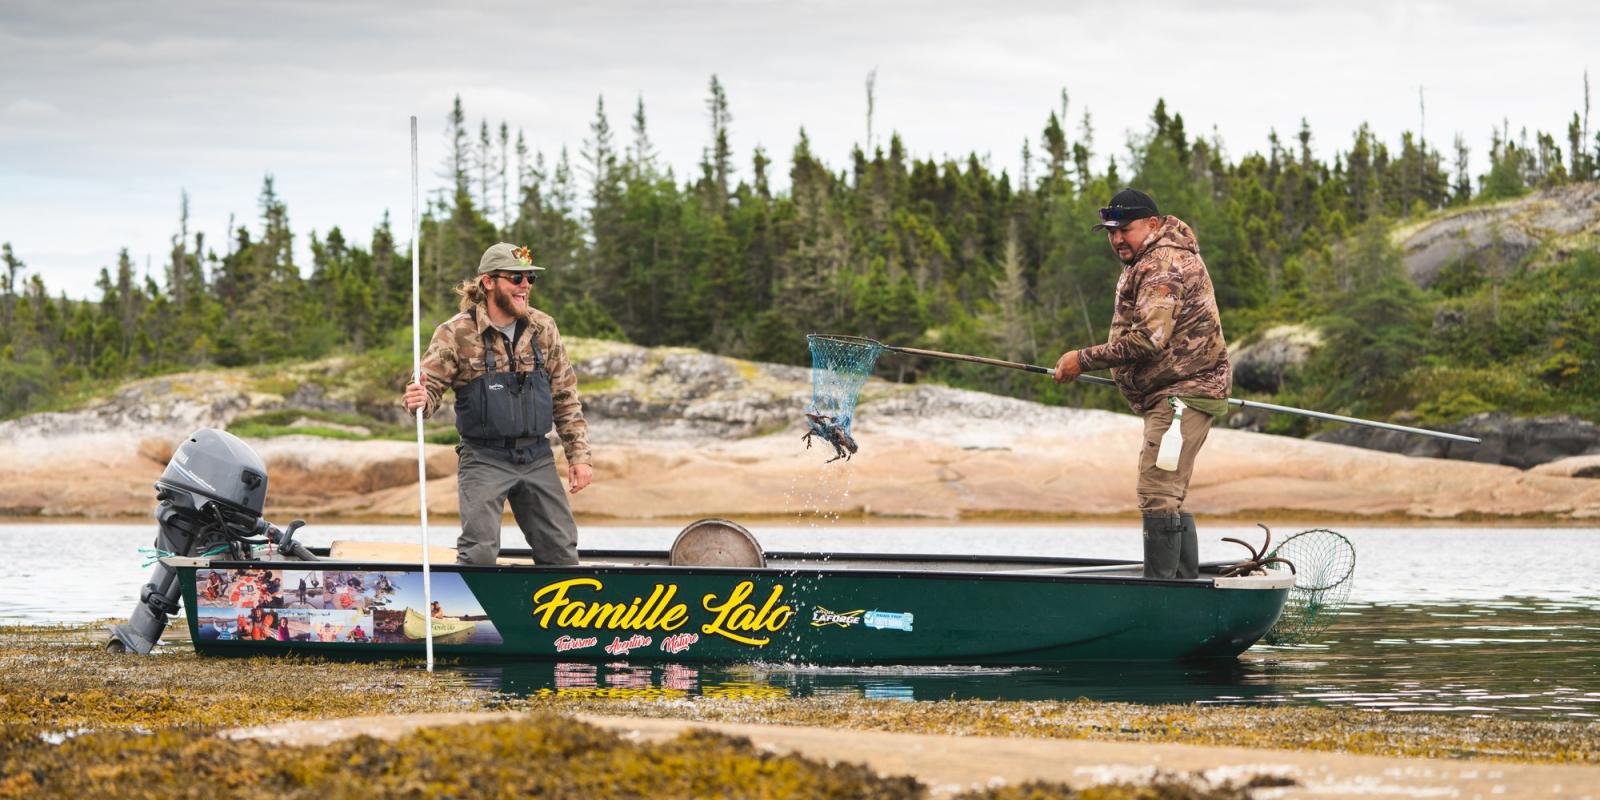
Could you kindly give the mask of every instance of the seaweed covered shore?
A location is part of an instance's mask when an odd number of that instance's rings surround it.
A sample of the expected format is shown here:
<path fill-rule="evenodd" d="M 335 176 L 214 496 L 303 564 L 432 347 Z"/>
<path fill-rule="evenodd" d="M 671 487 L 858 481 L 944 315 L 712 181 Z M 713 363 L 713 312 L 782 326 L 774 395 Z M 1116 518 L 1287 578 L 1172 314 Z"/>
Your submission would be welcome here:
<path fill-rule="evenodd" d="M 1600 766 L 1600 723 L 1515 721 L 1306 708 L 1217 708 L 1072 702 L 898 702 L 845 698 L 702 698 L 675 700 L 560 695 L 516 697 L 471 686 L 447 673 L 430 676 L 413 663 L 353 664 L 290 659 L 202 659 L 181 648 L 140 659 L 101 652 L 99 626 L 71 627 L 0 627 L 0 797 L 234 796 L 258 786 L 285 797 L 381 797 L 542 795 L 563 796 L 924 797 L 933 789 L 910 776 L 880 774 L 863 765 L 777 754 L 738 737 L 692 730 L 662 743 L 638 740 L 573 719 L 581 714 L 812 726 L 849 731 L 899 731 L 985 737 L 1227 745 L 1381 755 Z M 220 731 L 279 722 L 465 711 L 525 712 L 473 725 L 422 728 L 389 740 L 360 735 L 309 745 L 217 736 Z M 1152 780 L 1085 785 L 1022 784 L 965 791 L 965 797 L 1250 797 L 1255 788 L 1286 781 L 1261 774 L 1219 783 L 1193 775 L 1156 774 Z"/>

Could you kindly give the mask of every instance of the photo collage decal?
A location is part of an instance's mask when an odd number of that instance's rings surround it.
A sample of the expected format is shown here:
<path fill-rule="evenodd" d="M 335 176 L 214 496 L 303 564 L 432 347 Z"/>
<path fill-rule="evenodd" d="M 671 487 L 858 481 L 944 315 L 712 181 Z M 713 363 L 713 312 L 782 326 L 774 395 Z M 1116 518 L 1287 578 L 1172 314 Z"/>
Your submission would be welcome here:
<path fill-rule="evenodd" d="M 379 643 L 384 644 L 414 644 L 426 637 L 427 617 L 431 617 L 435 644 L 502 645 L 503 639 L 460 574 L 452 573 L 433 574 L 431 605 L 423 600 L 422 574 L 413 572 L 284 569 L 261 567 L 197 569 L 198 637 L 210 641 Z"/>

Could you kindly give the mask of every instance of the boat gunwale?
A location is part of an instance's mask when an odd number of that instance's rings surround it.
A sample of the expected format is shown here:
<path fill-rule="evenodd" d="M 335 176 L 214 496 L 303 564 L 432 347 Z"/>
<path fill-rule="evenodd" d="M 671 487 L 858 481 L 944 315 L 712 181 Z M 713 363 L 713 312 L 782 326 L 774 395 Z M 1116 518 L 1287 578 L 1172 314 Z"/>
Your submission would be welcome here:
<path fill-rule="evenodd" d="M 1239 585 L 1237 577 L 1220 586 L 1216 580 L 1221 575 L 1203 575 L 1195 579 L 1149 578 L 1143 576 L 1085 573 L 1068 574 L 967 570 L 910 570 L 809 567 L 747 567 L 675 566 L 668 564 L 599 564 L 581 565 L 499 564 L 485 565 L 450 563 L 430 566 L 431 571 L 462 573 L 490 573 L 535 574 L 561 572 L 579 572 L 597 574 L 626 574 L 652 572 L 686 575 L 812 577 L 818 578 L 856 576 L 881 579 L 952 580 L 990 580 L 1061 584 L 1157 586 L 1173 588 L 1224 590 L 1271 590 L 1277 587 Z M 332 569 L 347 571 L 420 571 L 421 563 L 361 560 L 274 561 L 172 558 L 164 560 L 173 566 L 198 570 L 208 567 L 260 567 L 269 563 L 275 569 L 286 569 L 288 564 L 305 565 L 296 569 Z M 882 560 L 954 562 L 1051 563 L 1080 566 L 1138 565 L 1132 562 L 1103 559 L 1079 559 L 1035 556 L 997 557 L 958 555 L 889 554 L 847 554 L 847 558 L 832 558 L 828 560 Z M 580 555 L 666 558 L 668 554 L 660 551 L 626 550 L 580 551 Z M 792 556 L 788 553 L 768 553 L 768 558 L 781 559 Z M 504 550 L 504 554 L 517 554 L 518 550 Z"/>

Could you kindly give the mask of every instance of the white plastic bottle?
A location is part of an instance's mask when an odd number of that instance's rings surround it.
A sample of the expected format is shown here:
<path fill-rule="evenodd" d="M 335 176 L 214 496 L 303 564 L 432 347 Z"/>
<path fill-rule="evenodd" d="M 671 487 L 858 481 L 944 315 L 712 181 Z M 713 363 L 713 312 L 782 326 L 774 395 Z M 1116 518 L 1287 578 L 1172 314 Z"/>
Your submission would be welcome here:
<path fill-rule="evenodd" d="M 1181 425 L 1185 404 L 1177 398 L 1170 398 L 1175 412 L 1169 429 L 1162 436 L 1155 465 L 1159 469 L 1166 471 L 1176 471 L 1183 444 Z"/>

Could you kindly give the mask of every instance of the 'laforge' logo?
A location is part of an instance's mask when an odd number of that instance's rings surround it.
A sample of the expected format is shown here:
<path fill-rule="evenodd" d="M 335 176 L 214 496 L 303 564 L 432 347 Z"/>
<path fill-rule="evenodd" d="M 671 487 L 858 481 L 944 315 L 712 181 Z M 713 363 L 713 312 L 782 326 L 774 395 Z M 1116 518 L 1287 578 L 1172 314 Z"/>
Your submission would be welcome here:
<path fill-rule="evenodd" d="M 595 578 L 579 577 L 548 584 L 532 594 L 533 614 L 541 628 L 583 628 L 599 630 L 676 631 L 689 621 L 689 606 L 674 600 L 679 588 L 674 584 L 656 584 L 647 598 L 636 596 L 625 602 L 607 602 L 597 599 L 580 599 L 572 596 L 581 590 L 599 594 L 605 589 L 601 580 Z M 780 602 L 784 591 L 783 584 L 774 585 L 761 606 L 748 601 L 755 590 L 755 583 L 747 580 L 737 583 L 725 598 L 713 593 L 705 594 L 700 601 L 703 609 L 712 614 L 712 620 L 700 626 L 700 633 L 720 636 L 742 644 L 765 647 L 772 639 L 767 635 L 782 630 L 796 613 L 791 605 Z"/>
<path fill-rule="evenodd" d="M 823 607 L 819 606 L 814 609 L 810 625 L 814 627 L 836 626 L 846 628 L 861 623 L 865 609 L 861 609 L 842 612 L 835 612 Z"/>

